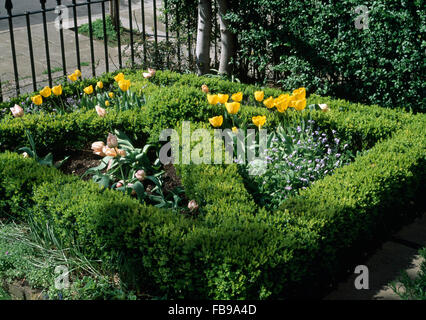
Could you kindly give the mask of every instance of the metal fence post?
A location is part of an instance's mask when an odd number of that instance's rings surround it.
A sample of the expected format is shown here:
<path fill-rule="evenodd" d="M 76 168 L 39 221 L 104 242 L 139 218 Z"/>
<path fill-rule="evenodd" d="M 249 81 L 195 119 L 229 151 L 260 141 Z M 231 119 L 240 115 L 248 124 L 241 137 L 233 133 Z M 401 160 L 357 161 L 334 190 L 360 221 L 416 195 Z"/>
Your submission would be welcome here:
<path fill-rule="evenodd" d="M 94 47 L 93 40 L 93 30 L 92 19 L 91 4 L 91 0 L 87 0 L 88 19 L 89 29 L 90 50 L 91 60 L 92 70 L 92 74 L 94 78 L 96 76 L 95 65 Z"/>
<path fill-rule="evenodd" d="M 67 73 L 66 62 L 65 52 L 64 41 L 63 26 L 62 13 L 60 10 L 58 14 L 60 19 L 59 24 L 60 43 L 61 48 L 62 62 L 63 70 L 63 74 L 65 77 Z M 61 0 L 57 0 L 57 6 L 60 7 L 61 5 Z"/>
<path fill-rule="evenodd" d="M 31 66 L 32 79 L 33 83 L 33 87 L 34 91 L 37 91 L 37 84 L 35 70 L 35 66 L 33 49 L 32 40 L 31 28 L 30 21 L 30 15 L 28 11 L 26 14 L 27 34 L 28 38 L 29 50 Z"/>
<path fill-rule="evenodd" d="M 119 4 L 119 0 L 114 0 L 115 18 L 118 24 L 116 29 L 117 35 L 118 52 L 119 60 L 119 64 L 120 70 L 122 67 L 122 63 L 121 44 L 121 36 L 120 31 L 121 33 L 120 22 L 120 15 Z"/>
<path fill-rule="evenodd" d="M 16 53 L 14 35 L 12 17 L 12 13 L 13 5 L 11 0 L 6 0 L 5 5 L 8 15 L 9 29 L 11 45 L 13 63 L 15 82 L 15 86 L 17 97 L 20 93 L 19 80 L 17 62 L 16 57 Z"/>
<path fill-rule="evenodd" d="M 44 34 L 45 45 L 46 57 L 47 68 L 48 74 L 49 86 L 51 87 L 53 82 L 52 81 L 52 77 L 50 59 L 49 47 L 48 38 L 47 22 L 46 17 L 46 10 L 45 3 L 46 5 L 46 0 L 40 0 L 41 7 L 42 11 L 43 24 Z"/>

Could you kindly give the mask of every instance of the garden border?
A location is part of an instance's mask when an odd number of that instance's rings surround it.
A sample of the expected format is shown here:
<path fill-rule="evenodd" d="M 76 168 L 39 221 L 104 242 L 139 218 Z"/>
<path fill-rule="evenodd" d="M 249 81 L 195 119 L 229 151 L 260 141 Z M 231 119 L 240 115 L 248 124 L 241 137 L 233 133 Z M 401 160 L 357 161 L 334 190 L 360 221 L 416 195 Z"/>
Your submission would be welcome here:
<path fill-rule="evenodd" d="M 361 149 L 373 147 L 367 154 L 320 181 L 283 205 L 282 210 L 272 213 L 257 208 L 245 188 L 236 166 L 178 166 L 188 196 L 193 197 L 203 206 L 205 212 L 202 220 L 191 220 L 139 204 L 129 198 L 113 195 L 104 201 L 105 196 L 91 183 L 83 182 L 74 177 L 66 177 L 53 169 L 41 168 L 32 161 L 10 153 L 0 154 L 0 194 L 2 198 L 0 208 L 17 214 L 27 204 L 38 218 L 55 221 L 59 232 L 76 231 L 76 239 L 69 239 L 83 245 L 89 243 L 94 247 L 91 253 L 112 261 L 133 261 L 120 266 L 125 275 L 137 273 L 140 277 L 134 282 L 158 294 L 171 298 L 214 298 L 219 299 L 242 298 L 253 299 L 295 297 L 303 294 L 305 285 L 316 286 L 312 281 L 329 282 L 346 266 L 342 263 L 348 252 L 355 254 L 366 244 L 383 236 L 403 221 L 416 213 L 416 206 L 424 207 L 424 198 L 416 198 L 424 192 L 426 141 L 425 123 L 426 118 L 423 114 L 413 115 L 399 111 L 348 103 L 344 101 L 313 96 L 308 103 L 329 103 L 330 113 L 312 112 L 314 120 L 351 136 L 353 147 Z M 129 125 L 146 134 L 150 123 L 143 112 L 129 112 L 116 117 L 117 124 Z M 89 126 L 94 121 L 98 131 L 85 134 L 83 138 L 90 138 L 104 132 L 108 118 L 95 120 L 93 110 L 79 114 Z M 220 84 L 225 83 L 230 93 L 244 85 L 193 76 L 195 89 L 201 81 L 207 83 L 212 90 L 224 91 Z M 21 136 L 23 127 L 13 119 L 10 126 L 2 120 L 0 128 L 10 135 L 0 139 L 0 149 L 7 145 L 8 138 Z M 39 124 L 40 116 L 28 116 L 36 128 L 46 128 L 50 122 Z M 78 133 L 86 133 L 88 128 L 69 118 Z M 62 119 L 53 119 L 55 131 L 63 135 Z M 148 111 L 162 115 L 170 105 L 155 109 L 147 104 Z M 253 112 L 262 111 L 257 108 L 248 108 L 247 117 Z M 46 146 L 53 146 L 55 141 L 51 140 Z M 408 209 L 403 215 L 397 210 Z M 175 84 L 177 92 L 181 84 Z"/>

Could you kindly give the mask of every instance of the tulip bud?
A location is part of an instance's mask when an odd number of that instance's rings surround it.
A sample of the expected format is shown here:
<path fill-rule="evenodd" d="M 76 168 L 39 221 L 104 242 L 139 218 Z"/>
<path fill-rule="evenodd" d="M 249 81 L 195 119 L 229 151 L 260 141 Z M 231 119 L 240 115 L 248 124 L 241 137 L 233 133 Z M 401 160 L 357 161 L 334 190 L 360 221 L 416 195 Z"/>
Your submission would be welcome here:
<path fill-rule="evenodd" d="M 106 110 L 98 105 L 97 106 L 96 104 L 95 109 L 97 113 L 100 117 L 105 117 L 107 112 L 106 111 Z"/>
<path fill-rule="evenodd" d="M 326 112 L 330 110 L 327 104 L 319 104 L 320 109 L 324 112 Z"/>
<path fill-rule="evenodd" d="M 23 116 L 24 115 L 24 111 L 23 108 L 16 104 L 15 105 L 13 108 L 10 108 L 11 111 L 13 116 L 16 118 L 19 118 Z"/>
<path fill-rule="evenodd" d="M 135 176 L 138 180 L 142 182 L 145 179 L 146 175 L 145 171 L 143 170 L 138 170 L 135 174 Z"/>
<path fill-rule="evenodd" d="M 209 93 L 209 89 L 207 85 L 205 84 L 203 84 L 202 87 L 202 91 L 205 93 Z"/>
<path fill-rule="evenodd" d="M 23 152 L 25 153 L 22 153 L 23 158 L 29 158 L 29 154 L 27 152 Z"/>
<path fill-rule="evenodd" d="M 188 208 L 191 212 L 194 211 L 198 210 L 198 205 L 195 200 L 191 200 L 188 204 Z"/>
<path fill-rule="evenodd" d="M 107 146 L 110 148 L 117 148 L 118 146 L 118 140 L 117 136 L 110 133 L 109 132 L 107 139 Z"/>
<path fill-rule="evenodd" d="M 123 187 L 124 183 L 124 182 L 125 181 L 121 180 L 116 184 L 116 188 L 120 188 Z"/>

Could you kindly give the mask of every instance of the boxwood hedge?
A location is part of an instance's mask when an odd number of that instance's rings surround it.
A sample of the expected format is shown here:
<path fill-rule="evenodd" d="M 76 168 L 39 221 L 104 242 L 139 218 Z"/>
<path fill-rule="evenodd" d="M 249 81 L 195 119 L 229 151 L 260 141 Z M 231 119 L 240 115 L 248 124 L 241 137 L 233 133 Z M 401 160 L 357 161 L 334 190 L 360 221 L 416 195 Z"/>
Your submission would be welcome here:
<path fill-rule="evenodd" d="M 277 212 L 268 212 L 256 205 L 245 187 L 236 165 L 178 165 L 178 170 L 188 197 L 197 201 L 202 209 L 196 218 L 180 216 L 171 212 L 145 206 L 128 197 L 108 190 L 102 191 L 95 184 L 62 174 L 55 169 L 41 167 L 31 160 L 9 152 L 0 154 L 0 212 L 3 217 L 22 217 L 22 207 L 40 222 L 50 224 L 66 244 L 81 246 L 88 256 L 101 258 L 112 268 L 118 270 L 126 281 L 152 294 L 169 298 L 262 299 L 316 295 L 315 288 L 329 284 L 357 254 L 414 215 L 418 207 L 424 207 L 426 152 L 426 116 L 351 104 L 344 101 L 312 96 L 309 101 L 330 103 L 331 111 L 327 113 L 313 112 L 311 116 L 322 125 L 352 136 L 356 148 L 371 148 L 367 153 L 289 200 Z M 181 113 L 190 116 L 193 121 L 203 121 L 215 111 L 195 89 L 205 79 L 192 76 L 194 84 L 184 90 L 182 84 L 161 87 L 168 82 L 158 82 L 158 94 L 155 90 L 143 110 L 126 111 L 100 120 L 92 111 L 61 116 L 25 116 L 24 121 L 41 131 L 37 139 L 48 148 L 80 146 L 107 132 L 109 121 L 136 135 L 142 135 L 141 141 L 151 138 L 161 127 L 154 127 L 157 115 L 167 125 L 179 125 Z M 10 119 L 0 122 L 2 148 L 13 146 L 12 142 L 22 136 L 22 122 Z M 217 91 L 235 91 L 241 85 L 214 79 Z M 250 112 L 269 112 L 265 108 L 251 107 L 244 116 L 250 117 Z M 72 134 L 68 139 L 64 128 L 70 128 Z M 272 118 L 271 124 L 279 120 Z"/>

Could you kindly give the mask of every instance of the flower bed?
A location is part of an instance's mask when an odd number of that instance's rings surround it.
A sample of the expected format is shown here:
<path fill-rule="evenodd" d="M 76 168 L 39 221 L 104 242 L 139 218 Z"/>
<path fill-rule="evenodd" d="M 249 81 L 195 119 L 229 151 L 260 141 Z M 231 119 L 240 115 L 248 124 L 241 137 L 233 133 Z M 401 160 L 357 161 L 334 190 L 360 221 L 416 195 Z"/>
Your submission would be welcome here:
<path fill-rule="evenodd" d="M 0 211 L 3 217 L 9 216 L 20 217 L 22 207 L 30 208 L 33 218 L 41 222 L 49 222 L 64 242 L 70 245 L 79 244 L 89 256 L 100 258 L 121 272 L 123 278 L 154 295 L 169 297 L 230 299 L 235 298 L 257 299 L 305 296 L 316 292 L 315 288 L 329 284 L 366 246 L 378 240 L 414 214 L 416 207 L 424 207 L 425 165 L 426 145 L 425 116 L 361 105 L 311 95 L 306 104 L 326 103 L 330 112 L 314 111 L 307 113 L 326 133 L 334 131 L 348 140 L 348 148 L 354 152 L 368 150 L 354 161 L 317 181 L 306 189 L 284 201 L 278 210 L 270 211 L 260 207 L 248 190 L 238 165 L 176 165 L 187 197 L 198 202 L 201 214 L 195 218 L 145 205 L 135 199 L 110 190 L 102 192 L 96 184 L 63 174 L 56 169 L 39 166 L 32 160 L 7 152 L 0 155 Z M 24 127 L 32 132 L 37 145 L 42 145 L 46 151 L 81 148 L 95 141 L 104 139 L 111 126 L 137 137 L 139 146 L 157 139 L 163 128 L 179 128 L 182 120 L 191 120 L 193 128 L 209 128 L 208 119 L 217 116 L 222 109 L 209 103 L 200 88 L 205 82 L 212 92 L 242 92 L 244 97 L 253 97 L 258 88 L 230 82 L 187 75 L 182 76 L 167 72 L 159 72 L 151 79 L 145 105 L 137 110 L 111 111 L 101 119 L 94 110 L 78 111 L 67 114 L 35 114 L 24 117 L 22 122 L 7 116 L 0 123 L 0 149 L 13 150 L 25 141 Z M 255 116 L 267 116 L 266 128 L 275 128 L 281 121 L 279 115 L 259 106 L 250 98 L 239 117 L 249 123 Z M 136 92 L 149 83 L 137 72 L 131 78 Z M 269 88 L 264 94 L 276 97 L 283 93 Z"/>

